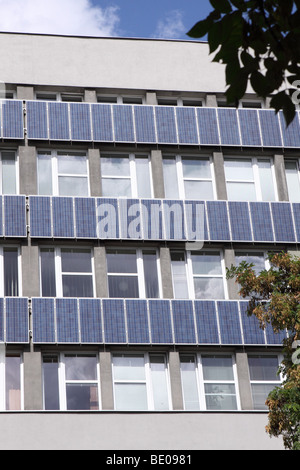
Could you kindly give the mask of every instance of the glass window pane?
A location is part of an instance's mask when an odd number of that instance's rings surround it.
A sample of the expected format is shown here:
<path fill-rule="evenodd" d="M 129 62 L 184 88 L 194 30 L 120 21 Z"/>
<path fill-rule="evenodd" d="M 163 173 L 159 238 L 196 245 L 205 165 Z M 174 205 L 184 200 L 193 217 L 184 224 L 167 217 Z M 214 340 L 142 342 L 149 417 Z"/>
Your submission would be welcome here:
<path fill-rule="evenodd" d="M 252 355 L 248 357 L 250 377 L 251 380 L 264 380 L 262 381 L 269 380 L 273 381 L 275 380 L 279 381 L 280 380 L 277 374 L 279 365 L 277 356 L 268 356 Z"/>
<path fill-rule="evenodd" d="M 39 155 L 38 158 L 38 194 L 41 195 L 52 195 L 53 193 L 52 182 L 52 165 L 51 156 L 45 155 Z"/>
<path fill-rule="evenodd" d="M 129 410 L 129 411 L 146 410 L 148 409 L 147 396 L 146 384 L 117 383 L 114 388 L 115 396 L 115 409 L 124 411 Z"/>
<path fill-rule="evenodd" d="M 143 254 L 144 274 L 145 282 L 146 298 L 159 298 L 159 285 L 158 280 L 157 263 L 157 259 L 156 252 L 150 252 L 144 251 Z"/>
<path fill-rule="evenodd" d="M 14 248 L 4 248 L 3 252 L 4 260 L 4 296 L 19 296 L 18 270 L 18 250 Z"/>
<path fill-rule="evenodd" d="M 91 251 L 87 249 L 78 250 L 78 249 L 72 250 L 74 249 L 61 249 L 61 253 L 62 271 L 65 272 L 79 272 L 90 273 L 92 272 L 91 257 Z"/>
<path fill-rule="evenodd" d="M 273 179 L 272 172 L 271 164 L 270 160 L 260 159 L 258 161 L 259 174 L 262 197 L 263 202 L 264 201 L 275 201 L 275 192 Z"/>
<path fill-rule="evenodd" d="M 219 278 L 208 277 L 200 278 L 194 277 L 194 281 L 195 299 L 224 299 L 225 297 L 223 279 Z"/>
<path fill-rule="evenodd" d="M 257 200 L 255 187 L 254 183 L 246 183 L 248 182 L 241 183 L 231 182 L 227 182 L 227 192 L 228 200 L 235 201 L 255 201 Z"/>
<path fill-rule="evenodd" d="M 86 175 L 87 173 L 87 161 L 86 157 L 82 156 L 66 155 L 58 155 L 58 173 L 61 174 L 71 174 Z"/>
<path fill-rule="evenodd" d="M 103 176 L 130 176 L 130 172 L 129 159 L 128 157 L 101 157 L 101 171 Z"/>
<path fill-rule="evenodd" d="M 102 195 L 105 197 L 131 197 L 132 193 L 131 186 L 131 181 L 129 178 L 125 179 L 120 179 L 122 178 L 115 179 L 103 178 L 102 181 Z"/>
<path fill-rule="evenodd" d="M 58 357 L 43 357 L 43 375 L 44 381 L 43 379 L 44 391 L 44 410 L 60 410 L 59 393 L 58 368 Z"/>
<path fill-rule="evenodd" d="M 55 258 L 53 249 L 41 249 L 41 273 L 42 295 L 44 297 L 56 297 L 56 289 L 55 266 Z"/>
<path fill-rule="evenodd" d="M 212 182 L 208 181 L 186 181 L 184 182 L 185 192 L 185 199 L 206 200 L 212 200 L 214 199 Z"/>
<path fill-rule="evenodd" d="M 114 354 L 113 359 L 114 380 L 145 380 L 145 369 L 144 356 L 142 355 L 131 356 Z"/>
<path fill-rule="evenodd" d="M 181 359 L 181 374 L 183 391 L 184 401 L 185 410 L 199 410 L 200 408 L 198 390 L 196 372 L 195 360 L 193 356 L 182 356 Z"/>
<path fill-rule="evenodd" d="M 59 176 L 58 180 L 59 192 L 59 196 L 83 196 L 81 197 L 89 196 L 88 185 L 88 181 L 87 177 L 73 177 Z"/>
<path fill-rule="evenodd" d="M 97 380 L 97 359 L 95 355 L 70 355 L 66 354 L 64 358 L 66 377 L 67 380 Z"/>
<path fill-rule="evenodd" d="M 300 185 L 299 172 L 297 162 L 290 161 L 286 161 L 285 164 L 287 183 L 288 187 L 289 199 L 292 202 L 300 202 Z"/>
<path fill-rule="evenodd" d="M 183 174 L 184 178 L 211 178 L 210 162 L 209 159 L 204 160 L 204 159 L 197 160 L 195 159 L 188 159 L 184 158 L 182 160 Z"/>
<path fill-rule="evenodd" d="M 137 180 L 138 196 L 140 198 L 151 198 L 152 194 L 151 191 L 150 170 L 149 161 L 148 157 L 146 158 L 137 158 L 135 159 Z"/>
<path fill-rule="evenodd" d="M 86 275 L 62 275 L 63 297 L 94 297 L 93 290 L 93 281 L 92 276 Z"/>
<path fill-rule="evenodd" d="M 206 406 L 207 410 L 237 410 L 237 404 L 235 392 L 235 388 L 234 384 L 205 384 L 205 390 Z"/>
<path fill-rule="evenodd" d="M 11 152 L 2 152 L 2 194 L 16 194 L 17 190 L 16 189 L 16 167 L 15 154 Z"/>
<path fill-rule="evenodd" d="M 7 356 L 5 360 L 6 361 L 5 368 L 5 377 L 6 399 L 6 410 L 21 410 L 21 377 L 20 372 L 21 360 L 20 356 Z"/>
<path fill-rule="evenodd" d="M 151 369 L 152 389 L 154 405 L 154 410 L 168 410 L 169 408 L 168 392 L 166 372 L 165 364 L 165 360 L 163 356 L 151 356 L 150 363 L 151 361 Z"/>
<path fill-rule="evenodd" d="M 117 276 L 108 276 L 109 296 L 111 298 L 139 298 L 139 291 L 138 276 L 121 276 L 115 275 Z"/>
<path fill-rule="evenodd" d="M 225 173 L 226 180 L 231 180 L 240 181 L 238 180 L 254 181 L 254 178 L 251 159 L 225 159 L 224 163 Z"/>
<path fill-rule="evenodd" d="M 243 261 L 245 261 L 250 264 L 254 264 L 253 268 L 256 274 L 258 274 L 263 270 L 265 269 L 265 262 L 264 253 L 258 253 L 260 252 L 254 253 L 255 252 L 251 253 L 252 252 L 246 253 L 240 252 L 236 252 L 235 257 L 235 261 L 237 266 L 238 265 Z"/>
<path fill-rule="evenodd" d="M 66 384 L 67 410 L 99 410 L 98 390 L 98 386 L 89 384 Z"/>
<path fill-rule="evenodd" d="M 232 356 L 224 356 L 222 355 L 218 356 L 206 355 L 202 356 L 202 360 L 203 374 L 204 380 L 234 380 L 233 371 Z"/>
<path fill-rule="evenodd" d="M 137 273 L 137 269 L 136 250 L 129 250 L 123 251 L 119 250 L 107 250 L 107 268 L 109 273 Z"/>
<path fill-rule="evenodd" d="M 171 252 L 171 260 L 172 274 L 174 291 L 174 295 L 176 299 L 188 299 L 189 297 L 188 286 L 187 282 L 186 265 L 185 256 L 183 252 Z"/>
<path fill-rule="evenodd" d="M 198 252 L 200 253 L 192 253 L 191 256 L 193 269 L 193 273 L 199 275 L 203 274 L 204 275 L 217 275 L 222 274 L 221 257 L 219 252 L 202 252 L 204 253 Z"/>
<path fill-rule="evenodd" d="M 266 404 L 265 403 L 268 396 L 271 391 L 277 386 L 278 386 L 278 383 L 269 383 L 267 384 L 251 384 L 252 395 L 253 401 L 253 405 L 255 410 L 265 410 L 268 408 Z"/>
<path fill-rule="evenodd" d="M 175 159 L 164 159 L 163 162 L 164 186 L 165 184 L 165 197 L 168 198 L 173 199 L 178 199 L 179 197 L 179 191 L 178 187 L 177 174 L 176 163 Z"/>

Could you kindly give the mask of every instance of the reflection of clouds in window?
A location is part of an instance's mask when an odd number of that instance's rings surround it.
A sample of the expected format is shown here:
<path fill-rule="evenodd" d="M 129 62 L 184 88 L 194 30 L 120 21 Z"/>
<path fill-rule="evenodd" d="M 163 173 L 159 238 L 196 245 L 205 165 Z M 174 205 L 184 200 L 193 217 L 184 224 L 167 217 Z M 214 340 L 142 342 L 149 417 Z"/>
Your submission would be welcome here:
<path fill-rule="evenodd" d="M 199 278 L 194 278 L 195 299 L 224 299 L 224 293 L 223 278 Z"/>

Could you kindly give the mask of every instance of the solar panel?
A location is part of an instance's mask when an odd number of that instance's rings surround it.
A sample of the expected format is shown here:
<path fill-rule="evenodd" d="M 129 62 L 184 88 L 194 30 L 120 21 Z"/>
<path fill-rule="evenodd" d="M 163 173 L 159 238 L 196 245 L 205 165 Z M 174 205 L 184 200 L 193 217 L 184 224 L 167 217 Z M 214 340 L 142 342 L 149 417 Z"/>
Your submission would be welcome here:
<path fill-rule="evenodd" d="M 104 328 L 104 333 L 105 343 L 127 343 L 126 326 L 125 322 L 124 301 L 120 299 L 102 299 L 103 316 Z"/>
<path fill-rule="evenodd" d="M 283 140 L 284 146 L 287 147 L 300 147 L 300 131 L 299 116 L 299 112 L 296 112 L 296 115 L 293 121 L 289 125 L 287 128 L 286 124 L 285 119 L 282 111 L 279 112 L 281 129 Z"/>
<path fill-rule="evenodd" d="M 219 320 L 221 340 L 221 344 L 242 344 L 242 336 L 239 318 L 238 303 L 233 301 L 217 301 L 218 314 Z"/>
<path fill-rule="evenodd" d="M 101 303 L 100 299 L 80 299 L 79 302 L 80 324 L 80 334 L 82 343 L 94 343 L 98 344 L 103 342 L 102 328 L 102 324 Z"/>
<path fill-rule="evenodd" d="M 54 299 L 46 298 L 32 298 L 32 310 L 33 332 L 33 343 L 56 343 L 55 330 L 55 320 Z"/>
<path fill-rule="evenodd" d="M 52 200 L 53 226 L 53 236 L 60 238 L 75 238 L 74 227 L 74 217 L 73 202 L 73 198 L 69 197 L 53 197 Z"/>
<path fill-rule="evenodd" d="M 30 218 L 30 237 L 40 237 L 51 238 L 52 234 L 51 203 L 51 198 L 46 196 L 29 196 Z"/>
<path fill-rule="evenodd" d="M 47 140 L 49 139 L 48 132 L 47 102 L 43 101 L 29 101 L 26 103 L 26 107 L 27 131 L 27 135 L 28 139 Z"/>
<path fill-rule="evenodd" d="M 28 302 L 28 298 L 8 298 L 8 296 L 5 300 L 5 307 L 6 329 L 6 343 L 29 343 L 29 321 Z"/>
<path fill-rule="evenodd" d="M 262 144 L 260 133 L 259 121 L 258 116 L 257 110 L 249 109 L 239 109 L 238 114 L 240 126 L 242 145 L 247 146 L 261 146 Z"/>
<path fill-rule="evenodd" d="M 135 140 L 134 126 L 133 117 L 133 113 L 132 106 L 128 105 L 112 105 L 113 116 L 114 130 L 114 140 L 118 142 L 134 142 Z"/>
<path fill-rule="evenodd" d="M 126 301 L 126 312 L 128 335 L 128 343 L 150 343 L 149 328 L 148 316 L 147 309 L 147 300 L 139 300 L 131 299 Z"/>
<path fill-rule="evenodd" d="M 207 211 L 209 228 L 210 240 L 216 241 L 221 240 L 226 241 L 230 241 L 231 238 L 230 234 L 226 201 L 207 201 L 206 203 L 207 207 Z"/>
<path fill-rule="evenodd" d="M 103 142 L 111 142 L 114 140 L 113 131 L 111 105 L 95 104 L 91 104 L 92 123 L 93 135 L 93 140 Z"/>
<path fill-rule="evenodd" d="M 252 241 L 251 225 L 250 220 L 249 207 L 247 202 L 241 202 L 229 201 L 228 204 L 230 221 L 232 237 L 232 241 Z"/>
<path fill-rule="evenodd" d="M 222 145 L 230 145 L 234 146 L 241 145 L 239 130 L 237 113 L 236 109 L 217 109 L 218 114 L 219 126 L 220 130 L 221 142 Z"/>
<path fill-rule="evenodd" d="M 151 342 L 154 344 L 169 344 L 173 343 L 172 323 L 171 318 L 171 313 L 170 302 L 167 300 L 149 300 L 150 329 L 151 331 Z"/>
<path fill-rule="evenodd" d="M 49 102 L 48 105 L 49 129 L 49 136 L 50 140 L 71 140 L 70 130 L 69 115 L 69 103 L 55 103 Z"/>
<path fill-rule="evenodd" d="M 295 236 L 292 216 L 291 205 L 288 203 L 279 202 L 281 203 L 271 203 L 271 207 L 273 218 L 275 237 L 276 241 L 287 241 L 294 242 L 296 241 Z"/>
<path fill-rule="evenodd" d="M 183 107 L 179 107 L 175 109 L 176 114 L 178 133 L 179 143 L 184 144 L 199 144 L 197 128 L 196 113 L 195 108 Z"/>
<path fill-rule="evenodd" d="M 198 128 L 199 132 L 200 144 L 203 145 L 219 145 L 220 141 L 217 118 L 217 113 L 216 109 L 204 108 L 197 108 Z"/>
<path fill-rule="evenodd" d="M 62 298 L 64 299 L 56 299 L 56 315 L 57 337 L 57 343 L 79 343 L 79 333 L 78 314 L 78 310 L 77 299 Z"/>
<path fill-rule="evenodd" d="M 154 200 L 142 200 L 141 203 L 142 216 L 143 234 L 143 239 L 154 240 L 158 240 L 163 239 L 163 225 L 162 204 L 161 200 L 156 199 Z"/>
<path fill-rule="evenodd" d="M 177 143 L 177 135 L 175 115 L 175 108 L 168 106 L 156 106 L 155 109 L 156 120 L 157 134 L 158 143 Z"/>
<path fill-rule="evenodd" d="M 118 205 L 118 200 L 113 198 L 97 198 L 96 216 L 97 218 L 97 231 L 99 239 L 116 239 L 120 238 L 119 210 Z"/>
<path fill-rule="evenodd" d="M 194 304 L 195 310 L 196 322 L 198 341 L 199 344 L 219 344 L 220 341 L 219 338 L 218 326 L 216 313 L 215 302 L 213 301 L 195 301 Z"/>
<path fill-rule="evenodd" d="M 4 219 L 5 237 L 27 237 L 26 212 L 26 203 L 25 196 L 4 196 Z"/>
<path fill-rule="evenodd" d="M 177 200 L 163 200 L 163 212 L 165 231 L 165 236 L 167 240 L 182 240 L 186 239 L 185 229 L 185 225 L 184 206 L 183 201 Z"/>
<path fill-rule="evenodd" d="M 297 237 L 297 241 L 300 242 L 300 203 L 293 203 L 292 206 L 293 213 L 294 217 L 295 227 Z"/>
<path fill-rule="evenodd" d="M 97 238 L 96 213 L 96 202 L 94 198 L 80 198 L 76 197 L 74 200 L 75 204 L 76 238 Z"/>
<path fill-rule="evenodd" d="M 258 319 L 253 315 L 249 316 L 247 313 L 248 305 L 248 301 L 242 302 L 239 303 L 240 307 L 241 317 L 243 328 L 244 344 L 265 344 L 265 340 L 264 331 L 260 328 Z"/>
<path fill-rule="evenodd" d="M 120 199 L 119 204 L 120 218 L 121 234 L 121 238 L 126 239 L 142 239 L 141 209 L 140 204 L 138 199 Z"/>
<path fill-rule="evenodd" d="M 136 133 L 136 141 L 139 143 L 156 143 L 157 139 L 156 138 L 155 124 L 154 115 L 154 108 L 151 106 L 134 106 L 134 118 Z"/>
<path fill-rule="evenodd" d="M 262 136 L 262 140 L 263 146 L 272 147 L 283 147 L 282 143 L 280 131 L 279 121 L 278 114 L 277 116 L 273 110 L 259 110 L 258 112 L 259 114 L 260 124 Z"/>
<path fill-rule="evenodd" d="M 266 330 L 266 336 L 267 344 L 270 345 L 282 345 L 283 340 L 287 337 L 286 331 L 281 331 L 277 333 L 275 333 L 271 325 L 267 323 L 266 327 L 265 332 Z"/>
<path fill-rule="evenodd" d="M 259 202 L 250 202 L 250 209 L 253 231 L 254 241 L 274 241 L 271 213 L 269 203 Z"/>
<path fill-rule="evenodd" d="M 23 102 L 18 100 L 2 100 L 2 137 L 9 139 L 24 139 L 24 127 L 23 106 Z"/>
<path fill-rule="evenodd" d="M 92 141 L 91 119 L 90 110 L 90 105 L 86 103 L 70 103 L 70 108 L 71 130 L 71 139 L 81 141 Z"/>
<path fill-rule="evenodd" d="M 192 301 L 182 300 L 171 300 L 172 309 L 173 323 L 174 329 L 175 343 L 182 344 L 196 344 L 196 336 Z"/>

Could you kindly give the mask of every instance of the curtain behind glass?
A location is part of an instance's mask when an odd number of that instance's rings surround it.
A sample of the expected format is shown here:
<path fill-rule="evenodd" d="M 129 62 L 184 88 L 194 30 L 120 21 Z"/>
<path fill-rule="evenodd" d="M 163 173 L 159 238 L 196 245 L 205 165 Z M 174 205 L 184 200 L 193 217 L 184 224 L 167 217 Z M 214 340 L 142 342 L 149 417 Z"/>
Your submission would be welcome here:
<path fill-rule="evenodd" d="M 19 296 L 18 270 L 18 250 L 14 248 L 6 248 L 3 250 L 4 262 L 4 296 Z"/>

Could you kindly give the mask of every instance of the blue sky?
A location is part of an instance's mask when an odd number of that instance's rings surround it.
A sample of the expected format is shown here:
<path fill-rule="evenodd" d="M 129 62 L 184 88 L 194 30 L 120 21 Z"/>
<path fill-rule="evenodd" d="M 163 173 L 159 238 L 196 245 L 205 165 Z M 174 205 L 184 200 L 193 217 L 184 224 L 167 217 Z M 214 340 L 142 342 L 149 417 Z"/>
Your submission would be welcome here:
<path fill-rule="evenodd" d="M 148 38 L 180 39 L 190 40 L 186 33 L 198 20 L 205 18 L 212 9 L 209 0 L 153 0 L 149 1 L 141 0 L 17 0 L 0 0 L 1 13 L 0 18 L 0 31 L 92 36 L 110 36 Z"/>

